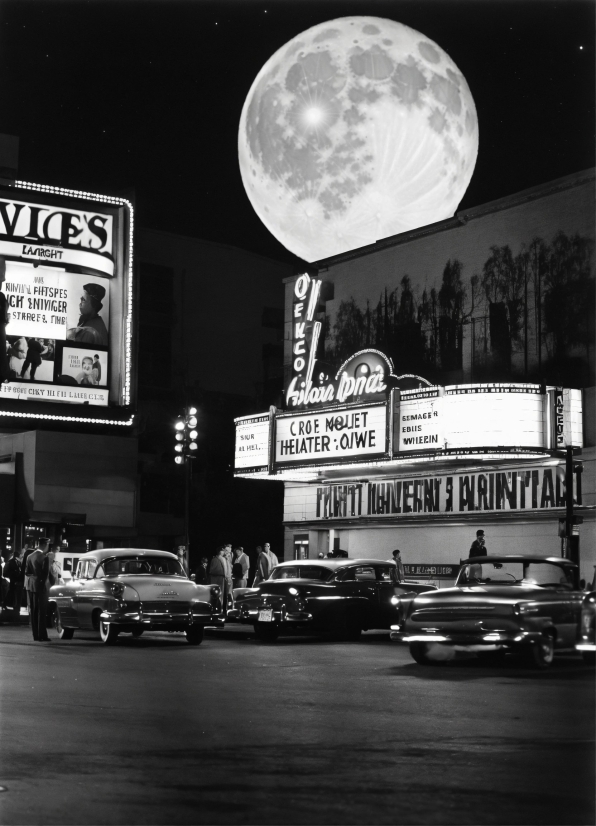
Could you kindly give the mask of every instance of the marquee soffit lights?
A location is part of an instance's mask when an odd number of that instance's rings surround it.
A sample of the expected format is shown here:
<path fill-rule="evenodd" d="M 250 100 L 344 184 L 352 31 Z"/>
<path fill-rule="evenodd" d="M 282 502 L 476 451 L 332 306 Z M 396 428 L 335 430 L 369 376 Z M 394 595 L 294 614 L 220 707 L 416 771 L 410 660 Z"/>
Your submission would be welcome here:
<path fill-rule="evenodd" d="M 131 401 L 132 329 L 133 279 L 134 208 L 131 202 L 125 198 L 81 191 L 23 181 L 15 181 L 13 187 L 37 192 L 94 201 L 118 207 L 125 206 L 129 209 L 128 266 L 128 278 L 127 303 L 125 314 L 125 362 L 123 395 L 123 406 L 129 406 Z M 17 418 L 97 424 L 105 424 L 117 426 L 129 426 L 133 424 L 134 413 L 126 420 L 118 420 L 30 413 L 21 413 L 0 410 L 0 416 Z"/>

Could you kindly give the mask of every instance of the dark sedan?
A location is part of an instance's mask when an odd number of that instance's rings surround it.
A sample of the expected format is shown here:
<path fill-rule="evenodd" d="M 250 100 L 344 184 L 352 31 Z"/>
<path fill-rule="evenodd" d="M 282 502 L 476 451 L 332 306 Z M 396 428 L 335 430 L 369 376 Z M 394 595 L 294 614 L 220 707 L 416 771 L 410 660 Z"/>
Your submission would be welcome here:
<path fill-rule="evenodd" d="M 392 627 L 391 639 L 409 644 L 412 657 L 420 664 L 440 664 L 451 658 L 454 651 L 476 652 L 479 656 L 496 660 L 508 652 L 523 652 L 536 667 L 544 668 L 551 664 L 555 651 L 574 651 L 577 641 L 579 620 L 584 592 L 579 590 L 577 566 L 564 558 L 514 555 L 474 557 L 462 564 L 454 587 L 412 599 L 400 599 L 398 622 Z"/>
<path fill-rule="evenodd" d="M 432 589 L 436 586 L 413 584 L 398 581 L 396 564 L 391 561 L 372 559 L 343 559 L 305 560 L 281 563 L 274 568 L 269 579 L 252 588 L 235 592 L 235 606 L 228 614 L 228 618 L 253 625 L 257 639 L 275 640 L 279 634 L 293 628 L 313 634 L 332 633 L 350 639 L 357 639 L 363 630 L 375 628 L 389 628 L 395 620 L 396 612 L 395 604 L 400 596 L 413 595 Z"/>

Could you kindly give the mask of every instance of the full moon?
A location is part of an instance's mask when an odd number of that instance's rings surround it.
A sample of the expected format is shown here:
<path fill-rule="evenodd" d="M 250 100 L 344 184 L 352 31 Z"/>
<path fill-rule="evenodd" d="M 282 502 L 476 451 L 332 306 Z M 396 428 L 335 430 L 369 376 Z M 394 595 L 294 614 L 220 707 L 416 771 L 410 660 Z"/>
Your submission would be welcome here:
<path fill-rule="evenodd" d="M 336 255 L 396 234 L 452 217 L 471 179 L 478 151 L 478 125 L 475 105 L 466 80 L 446 52 L 424 35 L 398 22 L 372 17 L 346 17 L 319 24 L 294 38 L 271 57 L 254 80 L 243 107 L 239 130 L 239 163 L 243 183 L 254 210 L 273 235 L 290 251 L 309 262 Z"/>

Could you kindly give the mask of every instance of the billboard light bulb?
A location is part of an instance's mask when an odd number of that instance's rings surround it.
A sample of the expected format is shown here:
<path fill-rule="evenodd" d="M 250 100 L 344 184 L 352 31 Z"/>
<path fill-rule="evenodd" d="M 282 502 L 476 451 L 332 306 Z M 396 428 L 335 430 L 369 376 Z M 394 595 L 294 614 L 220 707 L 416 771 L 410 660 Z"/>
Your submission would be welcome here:
<path fill-rule="evenodd" d="M 197 450 L 197 445 L 195 442 L 191 442 L 189 446 L 189 449 L 192 450 Z"/>
<path fill-rule="evenodd" d="M 175 429 L 178 430 L 183 430 L 185 426 L 183 421 L 177 421 L 175 425 Z"/>
<path fill-rule="evenodd" d="M 194 415 L 197 413 L 197 409 L 194 407 L 190 407 L 188 413 L 189 411 L 189 415 L 193 416 Z"/>
<path fill-rule="evenodd" d="M 179 444 L 176 444 L 175 447 L 175 451 L 179 453 L 181 453 L 183 449 L 183 445 Z"/>
<path fill-rule="evenodd" d="M 176 440 L 179 441 L 183 441 L 184 437 L 183 433 L 177 432 L 175 435 Z"/>
<path fill-rule="evenodd" d="M 182 464 L 184 460 L 182 456 L 176 456 L 175 458 L 175 462 L 178 464 Z"/>
<path fill-rule="evenodd" d="M 189 437 L 194 440 L 196 440 L 198 436 L 198 432 L 195 430 L 191 430 L 189 434 Z"/>
<path fill-rule="evenodd" d="M 196 417 L 192 416 L 188 419 L 188 424 L 189 426 L 194 428 L 197 424 L 197 420 Z"/>

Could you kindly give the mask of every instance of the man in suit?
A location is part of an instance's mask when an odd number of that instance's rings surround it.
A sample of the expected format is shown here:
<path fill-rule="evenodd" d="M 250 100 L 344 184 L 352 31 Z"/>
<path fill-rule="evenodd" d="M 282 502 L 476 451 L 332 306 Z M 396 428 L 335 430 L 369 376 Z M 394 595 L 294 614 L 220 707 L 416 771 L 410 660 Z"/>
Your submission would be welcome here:
<path fill-rule="evenodd" d="M 233 581 L 233 588 L 244 588 L 247 584 L 249 568 L 249 561 L 248 557 L 244 552 L 243 547 L 239 546 L 234 549 L 234 557 L 232 569 Z"/>
<path fill-rule="evenodd" d="M 30 602 L 31 620 L 32 631 L 34 640 L 48 642 L 46 620 L 48 599 L 47 598 L 47 583 L 51 564 L 54 556 L 49 551 L 49 538 L 44 537 L 39 540 L 39 547 L 28 556 L 25 570 L 26 578 L 26 586 Z"/>
<path fill-rule="evenodd" d="M 255 577 L 253 583 L 253 587 L 266 580 L 267 580 L 271 571 L 271 559 L 268 553 L 264 550 L 262 546 L 257 546 L 257 557 Z"/>

